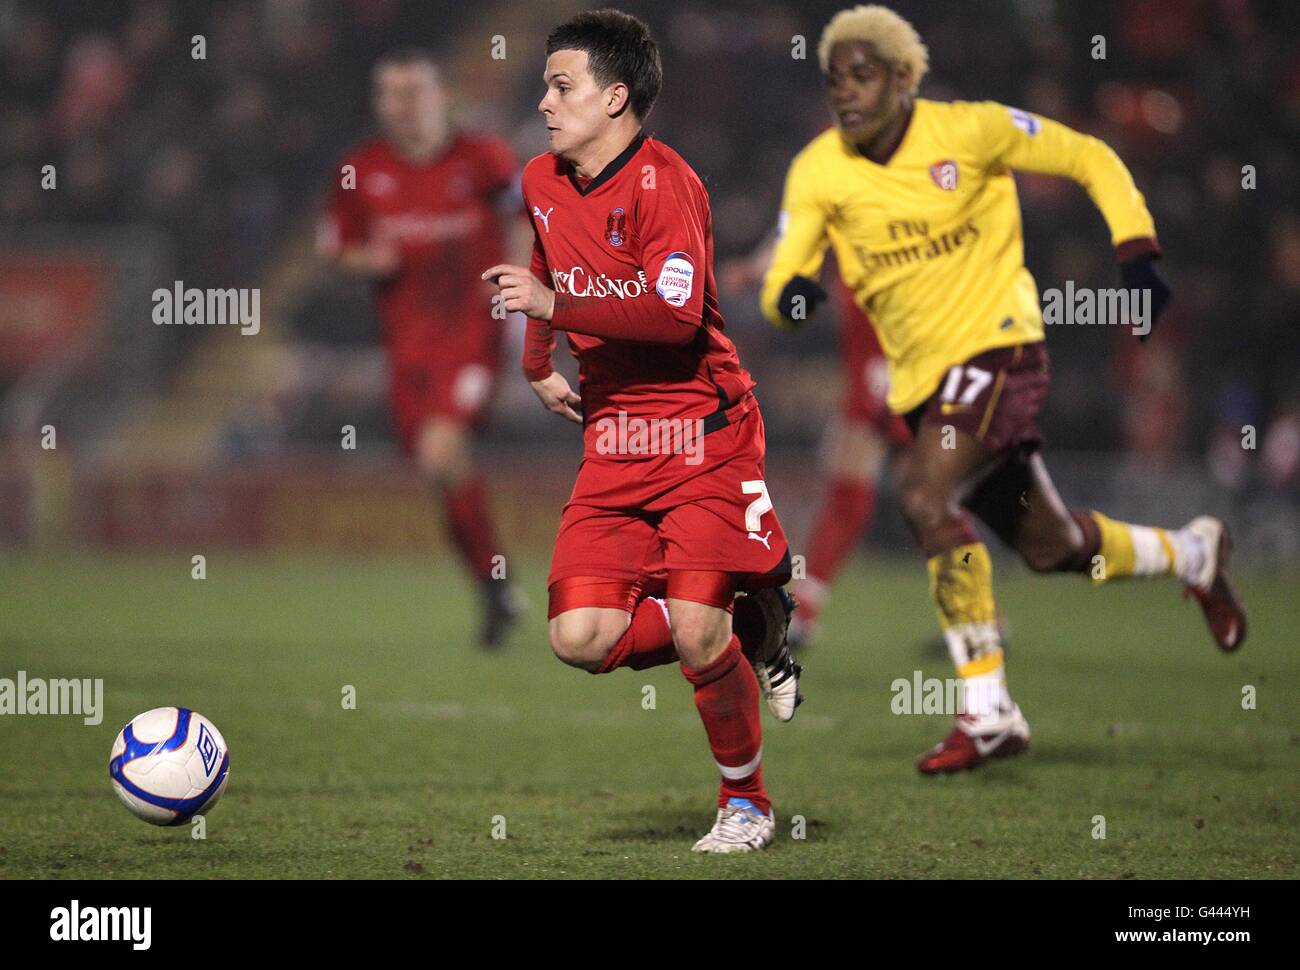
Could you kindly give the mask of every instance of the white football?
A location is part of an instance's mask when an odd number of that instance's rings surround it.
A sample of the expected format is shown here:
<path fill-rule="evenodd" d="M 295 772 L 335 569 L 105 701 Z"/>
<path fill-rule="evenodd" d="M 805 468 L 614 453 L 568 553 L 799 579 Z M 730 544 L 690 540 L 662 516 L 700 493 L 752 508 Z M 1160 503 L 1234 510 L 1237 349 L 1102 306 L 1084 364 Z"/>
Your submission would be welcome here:
<path fill-rule="evenodd" d="M 156 825 L 179 825 L 211 809 L 223 794 L 228 779 L 229 753 L 223 737 L 212 722 L 200 714 L 185 708 L 165 707 L 144 712 L 131 720 L 116 737 L 110 757 L 109 773 L 115 791 L 128 810 L 138 818 Z"/>

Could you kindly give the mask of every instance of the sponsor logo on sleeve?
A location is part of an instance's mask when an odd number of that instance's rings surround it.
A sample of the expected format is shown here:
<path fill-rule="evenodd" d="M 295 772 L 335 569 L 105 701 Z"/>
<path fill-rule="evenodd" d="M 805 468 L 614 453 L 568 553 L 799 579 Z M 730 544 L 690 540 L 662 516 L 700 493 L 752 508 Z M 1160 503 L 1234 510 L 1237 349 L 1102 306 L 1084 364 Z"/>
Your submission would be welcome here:
<path fill-rule="evenodd" d="M 679 307 L 685 305 L 690 299 L 692 292 L 694 269 L 693 264 L 686 253 L 676 252 L 669 255 L 662 268 L 656 284 L 656 292 L 670 305 Z"/>
<path fill-rule="evenodd" d="M 1020 109 L 1012 108 L 1007 110 L 1009 110 L 1012 121 L 1015 126 L 1021 129 L 1031 136 L 1037 135 L 1041 127 L 1039 120 L 1034 116 L 1027 112 Z"/>

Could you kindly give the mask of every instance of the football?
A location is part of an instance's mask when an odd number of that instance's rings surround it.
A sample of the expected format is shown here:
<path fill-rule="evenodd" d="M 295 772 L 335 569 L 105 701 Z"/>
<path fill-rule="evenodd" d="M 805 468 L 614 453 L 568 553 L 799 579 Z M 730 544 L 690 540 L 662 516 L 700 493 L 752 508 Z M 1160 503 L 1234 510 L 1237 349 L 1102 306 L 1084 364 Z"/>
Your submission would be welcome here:
<path fill-rule="evenodd" d="M 184 824 L 194 816 L 211 809 L 223 794 L 228 778 L 229 754 L 224 738 L 212 722 L 200 714 L 185 708 L 165 707 L 144 712 L 132 719 L 118 734 L 110 754 L 109 773 L 115 791 L 130 813 L 147 822 L 163 826 Z"/>

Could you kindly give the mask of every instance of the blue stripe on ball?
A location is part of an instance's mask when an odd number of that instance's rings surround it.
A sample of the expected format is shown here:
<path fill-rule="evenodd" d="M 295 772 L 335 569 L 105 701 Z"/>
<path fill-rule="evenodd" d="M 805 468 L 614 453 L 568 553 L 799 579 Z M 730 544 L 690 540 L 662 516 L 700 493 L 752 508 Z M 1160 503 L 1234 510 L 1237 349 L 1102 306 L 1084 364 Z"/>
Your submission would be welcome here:
<path fill-rule="evenodd" d="M 170 737 L 160 742 L 143 742 L 135 738 L 132 725 L 128 723 L 123 733 L 125 744 L 123 752 L 110 761 L 109 770 L 110 777 L 132 795 L 151 805 L 177 812 L 177 817 L 167 824 L 173 825 L 181 824 L 189 820 L 212 795 L 228 773 L 229 753 L 225 753 L 220 768 L 207 788 L 201 794 L 185 799 L 177 799 L 160 796 L 141 788 L 126 777 L 124 771 L 126 764 L 139 758 L 177 749 L 183 745 L 188 736 L 191 719 L 191 710 L 178 707 L 177 725 Z"/>
<path fill-rule="evenodd" d="M 182 824 L 190 819 L 208 801 L 227 775 L 229 768 L 229 752 L 224 755 L 220 768 L 207 788 L 198 795 L 184 799 L 166 798 L 147 791 L 139 787 L 124 776 L 114 775 L 114 779 L 129 793 L 149 804 L 176 812 L 178 816 L 167 824 L 172 825 Z"/>

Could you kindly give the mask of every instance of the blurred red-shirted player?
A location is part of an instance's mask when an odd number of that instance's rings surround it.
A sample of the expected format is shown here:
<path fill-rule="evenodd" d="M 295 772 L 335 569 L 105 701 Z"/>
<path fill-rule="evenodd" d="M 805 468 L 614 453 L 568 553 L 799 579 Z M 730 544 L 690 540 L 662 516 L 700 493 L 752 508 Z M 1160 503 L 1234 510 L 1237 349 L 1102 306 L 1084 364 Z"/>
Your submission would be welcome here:
<path fill-rule="evenodd" d="M 524 372 L 546 408 L 584 426 L 584 458 L 560 524 L 549 581 L 551 644 L 558 658 L 595 674 L 681 662 L 721 777 L 716 821 L 695 851 L 744 853 L 770 844 L 775 824 L 762 774 L 760 690 L 779 719 L 790 720 L 798 703 L 798 671 L 785 644 L 788 600 L 778 589 L 791 572 L 787 545 L 764 480 L 764 430 L 750 375 L 741 365 L 717 305 L 710 204 L 700 179 L 677 153 L 639 130 L 662 85 L 658 50 L 644 23 L 616 10 L 582 13 L 552 31 L 547 41 L 546 94 L 541 103 L 552 149 L 526 165 L 522 189 L 536 237 L 531 268 L 502 263 L 482 274 L 499 285 L 506 307 L 529 315 Z M 580 398 L 551 366 L 555 330 L 565 332 L 580 366 Z"/>
<path fill-rule="evenodd" d="M 374 108 L 383 134 L 355 147 L 341 161 L 321 233 L 321 250 L 340 269 L 372 280 L 390 367 L 390 400 L 395 427 L 401 446 L 442 495 L 451 539 L 482 590 L 484 613 L 481 644 L 488 649 L 500 646 L 519 611 L 519 595 L 504 581 L 493 577 L 494 557 L 504 554 L 493 525 L 483 479 L 471 457 L 471 434 L 483 417 L 497 378 L 503 322 L 492 315 L 492 291 L 478 278 L 481 266 L 502 260 L 512 210 L 517 212 L 516 160 L 510 146 L 499 138 L 453 130 L 448 123 L 447 94 L 432 56 L 418 49 L 405 49 L 380 58 L 373 71 Z"/>
<path fill-rule="evenodd" d="M 808 547 L 806 576 L 795 588 L 798 605 L 790 628 L 792 648 L 807 646 L 816 636 L 821 611 L 828 596 L 829 586 L 874 519 L 878 486 L 891 451 L 896 464 L 903 460 L 911 435 L 903 418 L 890 412 L 886 403 L 889 386 L 887 362 L 868 314 L 855 304 L 853 294 L 837 275 L 831 294 L 837 309 L 844 377 L 839 424 L 834 429 L 825 469 L 825 491 Z"/>
<path fill-rule="evenodd" d="M 891 454 L 895 466 L 904 461 L 906 447 L 912 437 L 903 419 L 889 411 L 886 402 L 888 390 L 888 366 L 869 317 L 853 300 L 853 292 L 836 276 L 832 291 L 838 323 L 838 344 L 843 373 L 839 418 L 828 426 L 822 452 L 824 491 L 806 548 L 806 575 L 791 583 L 797 604 L 789 628 L 789 646 L 796 652 L 809 646 L 816 638 L 830 585 L 874 519 L 879 483 Z M 750 255 L 731 260 L 721 268 L 723 290 L 733 292 L 756 289 L 769 266 L 775 237 L 769 237 Z"/>

